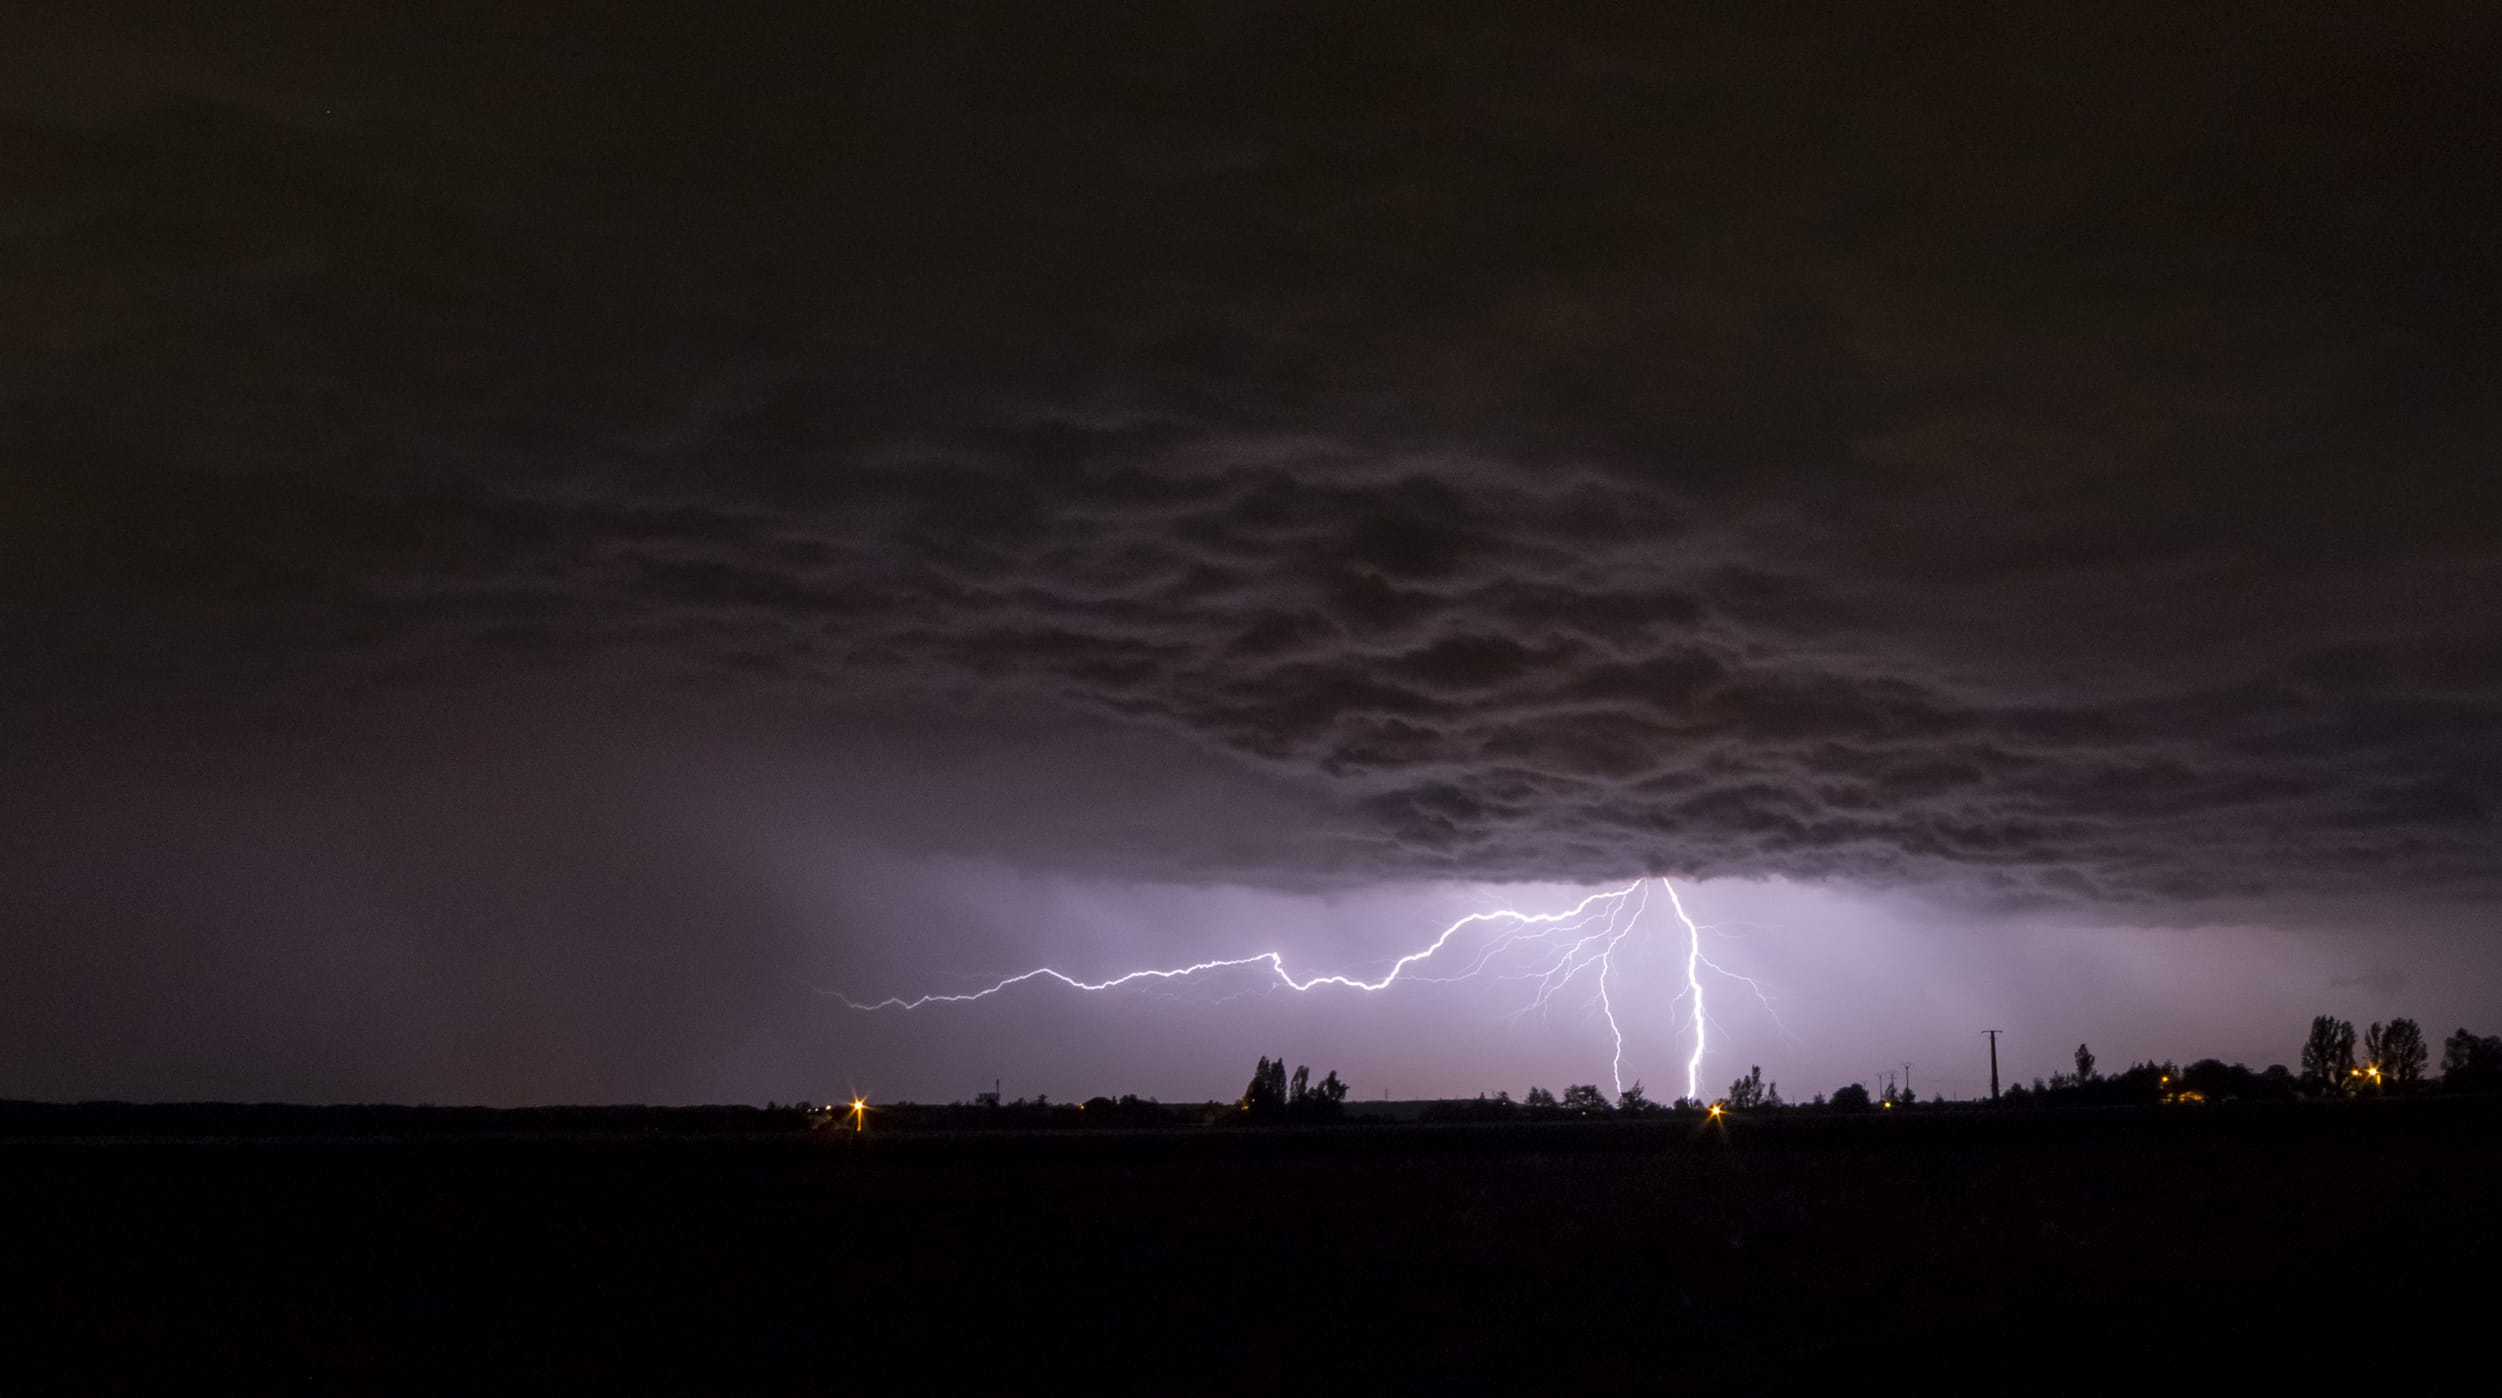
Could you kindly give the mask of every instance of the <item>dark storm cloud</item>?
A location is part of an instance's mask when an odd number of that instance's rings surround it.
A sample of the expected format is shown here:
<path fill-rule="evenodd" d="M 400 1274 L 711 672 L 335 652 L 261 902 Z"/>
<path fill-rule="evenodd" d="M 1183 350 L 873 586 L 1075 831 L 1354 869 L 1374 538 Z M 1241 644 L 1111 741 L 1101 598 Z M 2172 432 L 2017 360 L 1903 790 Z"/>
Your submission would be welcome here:
<path fill-rule="evenodd" d="M 1776 18 L 1367 6 L 1315 11 L 956 10 L 908 31 L 878 6 L 775 24 L 490 14 L 428 28 L 312 14 L 280 44 L 197 30 L 198 15 L 19 34 L 8 46 L 5 394 L 9 691 L 25 706 L 141 692 L 219 706 L 355 703 L 372 689 L 661 658 L 691 693 L 1035 702 L 1178 735 L 1307 790 L 1330 815 L 1308 859 L 1366 876 L 1609 878 L 1636 869 L 1971 881 L 2010 897 L 2163 900 L 2310 890 L 2492 891 L 2502 798 L 2502 402 L 2489 16 L 2432 10 L 2028 20 L 1992 15 Z M 1173 874 L 1284 875 L 1215 840 L 1167 851 Z"/>

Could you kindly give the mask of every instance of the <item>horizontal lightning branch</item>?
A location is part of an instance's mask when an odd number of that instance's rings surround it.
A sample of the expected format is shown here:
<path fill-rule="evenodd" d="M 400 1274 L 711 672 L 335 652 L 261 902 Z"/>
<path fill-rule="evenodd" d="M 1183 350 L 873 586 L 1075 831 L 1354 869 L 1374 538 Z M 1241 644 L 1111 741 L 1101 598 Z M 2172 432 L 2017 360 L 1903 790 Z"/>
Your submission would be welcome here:
<path fill-rule="evenodd" d="M 1556 995 L 1596 966 L 1593 1002 L 1608 1026 L 1612 1042 L 1611 1073 L 1618 1096 L 1623 1094 L 1624 1037 L 1610 984 L 1616 950 L 1634 933 L 1648 904 L 1650 879 L 1590 895 L 1563 913 L 1531 914 L 1508 909 L 1474 913 L 1449 924 L 1426 946 L 1401 956 L 1376 980 L 1339 974 L 1293 975 L 1280 951 L 1209 960 L 1166 969 L 1137 969 L 1092 982 L 1048 966 L 1026 971 L 977 990 L 860 1001 L 836 992 L 826 992 L 856 1011 L 916 1010 L 933 1005 L 978 1002 L 1030 981 L 1049 980 L 1082 992 L 1101 992 L 1148 981 L 1168 981 L 1245 968 L 1264 967 L 1273 984 L 1301 993 L 1326 987 L 1367 993 L 1384 991 L 1402 979 L 1439 984 L 1478 978 L 1521 947 L 1543 947 L 1549 954 L 1525 970 L 1507 972 L 1502 978 L 1533 981 L 1531 997 L 1518 1013 L 1545 1009 Z M 1686 934 L 1685 988 L 1670 1004 L 1693 998 L 1694 1045 L 1686 1064 L 1686 1098 L 1700 1100 L 1699 1079 L 1707 1043 L 1701 969 L 1746 983 L 1770 1007 L 1762 987 L 1713 963 L 1701 950 L 1702 929 L 1687 915 L 1672 883 L 1659 879 Z M 1407 974 L 1439 954 L 1463 931 L 1482 924 L 1502 924 L 1510 929 L 1481 948 L 1462 970 L 1446 975 Z"/>

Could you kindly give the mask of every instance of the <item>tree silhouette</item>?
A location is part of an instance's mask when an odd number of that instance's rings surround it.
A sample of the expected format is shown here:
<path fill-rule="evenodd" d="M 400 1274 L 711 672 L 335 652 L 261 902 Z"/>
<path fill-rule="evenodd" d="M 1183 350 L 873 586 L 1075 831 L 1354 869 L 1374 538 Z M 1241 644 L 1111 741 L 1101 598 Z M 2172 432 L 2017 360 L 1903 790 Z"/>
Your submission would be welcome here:
<path fill-rule="evenodd" d="M 2091 1083 L 2095 1078 L 2096 1057 L 2085 1043 L 2080 1043 L 2074 1055 L 2076 1081 L 2080 1084 Z"/>
<path fill-rule="evenodd" d="M 1545 1088 L 1533 1085 L 1527 1092 L 1523 1100 L 1523 1106 L 1530 1111 L 1550 1112 L 1558 1108 L 1559 1104 L 1555 1094 Z"/>
<path fill-rule="evenodd" d="M 1308 1066 L 1297 1066 L 1290 1078 L 1282 1058 L 1272 1060 L 1262 1056 L 1240 1102 L 1244 1113 L 1256 1121 L 1283 1117 L 1306 1120 L 1331 1120 L 1340 1116 L 1349 1087 L 1332 1070 L 1318 1083 L 1312 1082 Z"/>
<path fill-rule="evenodd" d="M 1620 1093 L 1616 1109 L 1621 1113 L 1632 1115 L 1644 1114 L 1655 1109 L 1655 1105 L 1646 1097 L 1642 1083 L 1638 1080 Z"/>
<path fill-rule="evenodd" d="M 1294 1089 L 1289 1101 L 1289 1113 L 1306 1119 L 1333 1120 L 1341 1115 L 1343 1102 L 1348 1092 L 1347 1086 L 1332 1069 L 1317 1085 L 1309 1081 L 1308 1068 L 1298 1067 L 1294 1080 Z"/>
<path fill-rule="evenodd" d="M 1855 1082 L 1834 1091 L 1829 1103 L 1834 1110 L 1849 1112 L 1864 1112 L 1870 1110 L 1872 1102 L 1869 1090 L 1862 1084 Z"/>
<path fill-rule="evenodd" d="M 1560 1100 L 1560 1105 L 1565 1111 L 1586 1115 L 1595 1112 L 1603 1113 L 1609 1110 L 1608 1100 L 1603 1092 L 1594 1085 L 1573 1085 L 1567 1087 Z"/>
<path fill-rule="evenodd" d="M 1726 1103 L 1731 1109 L 1746 1110 L 1777 1103 L 1777 1083 L 1768 1092 L 1761 1073 L 1760 1065 L 1750 1065 L 1750 1073 L 1733 1081 L 1726 1095 Z"/>
<path fill-rule="evenodd" d="M 2502 1087 L 2502 1037 L 2478 1036 L 2462 1027 L 2445 1040 L 2442 1064 L 2443 1088 L 2452 1091 L 2491 1091 Z"/>
<path fill-rule="evenodd" d="M 2314 1091 L 2342 1090 L 2354 1071 L 2355 1032 L 2352 1024 L 2330 1015 L 2315 1016 L 2301 1055 L 2302 1081 Z"/>
<path fill-rule="evenodd" d="M 2430 1058 L 2429 1046 L 2419 1025 L 2410 1018 L 2399 1018 L 2391 1022 L 2388 1044 L 2389 1052 L 2383 1063 L 2384 1073 L 2400 1086 L 2412 1088 L 2422 1083 Z"/>
<path fill-rule="evenodd" d="M 2365 1035 L 2365 1062 L 2378 1070 L 2378 1083 L 2403 1089 L 2413 1088 L 2421 1083 L 2429 1058 L 2429 1050 L 2420 1028 L 2411 1018 L 2396 1018 L 2385 1024 L 2374 1022 Z"/>
<path fill-rule="evenodd" d="M 1242 1104 L 1245 1111 L 1254 1117 L 1273 1115 L 1283 1110 L 1287 1101 L 1286 1071 L 1282 1059 L 1273 1061 L 1264 1056 L 1259 1059 L 1254 1074 L 1243 1095 Z"/>

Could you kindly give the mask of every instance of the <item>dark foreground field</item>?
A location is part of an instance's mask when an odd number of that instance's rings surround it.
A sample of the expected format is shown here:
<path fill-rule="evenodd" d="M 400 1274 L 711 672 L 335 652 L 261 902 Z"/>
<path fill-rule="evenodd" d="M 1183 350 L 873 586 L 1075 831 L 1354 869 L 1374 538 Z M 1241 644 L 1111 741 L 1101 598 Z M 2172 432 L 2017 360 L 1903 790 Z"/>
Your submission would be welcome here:
<path fill-rule="evenodd" d="M 1745 1121 L 1724 1135 L 1670 1122 L 936 1137 L 360 1139 L 319 1142 L 23 1141 L 0 1143 L 0 1392 L 188 1387 L 232 1376 L 323 1391 L 486 1387 L 753 1390 L 1467 1388 L 1680 1387 L 1706 1381 L 1966 1382 L 2001 1388 L 2266 1382 L 2300 1391 L 2367 1374 L 2377 1383 L 2444 1376 L 2480 1387 L 2492 1350 L 2500 1120 L 2480 1103 L 2425 1103 Z"/>

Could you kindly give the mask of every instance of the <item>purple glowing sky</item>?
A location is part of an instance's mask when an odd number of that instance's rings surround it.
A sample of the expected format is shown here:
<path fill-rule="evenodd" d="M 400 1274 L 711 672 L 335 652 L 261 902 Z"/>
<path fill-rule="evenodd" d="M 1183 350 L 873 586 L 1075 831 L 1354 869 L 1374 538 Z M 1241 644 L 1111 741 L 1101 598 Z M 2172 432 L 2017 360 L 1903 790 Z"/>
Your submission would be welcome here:
<path fill-rule="evenodd" d="M 824 996 L 968 990 L 1045 962 L 1084 975 L 1278 949 L 1298 974 L 1378 970 L 1458 916 L 1496 906 L 1558 911 L 1591 891 L 1577 884 L 1155 878 L 1159 841 L 1180 836 L 1252 858 L 1297 846 L 1305 824 L 1264 778 L 1154 742 L 983 727 L 853 744 L 751 712 L 735 723 L 626 718 L 587 700 L 504 693 L 497 712 L 562 709 L 569 723 L 477 732 L 467 711 L 408 706 L 209 744 L 168 734 L 110 754 L 61 738 L 62 764 L 34 769 L 0 841 L 14 919 L 56 934 L 15 953 L 6 1028 L 11 1093 L 356 1100 L 789 1100 L 859 1090 L 949 1101 L 1006 1078 L 1011 1094 L 1226 1096 L 1262 1054 L 1339 1069 L 1366 1097 L 1459 1094 L 1608 1081 L 1610 1043 L 1583 982 L 1534 1015 L 1518 982 L 1403 983 L 1377 995 L 1268 991 L 1256 972 L 1098 996 L 1033 984 L 977 1004 L 862 1016 Z M 2475 918 L 2406 905 L 2249 906 L 2152 920 L 2062 906 L 2019 910 L 1973 902 L 1970 891 L 1708 878 L 1679 881 L 1715 960 L 1774 991 L 1786 1036 L 1741 986 L 1708 980 L 1715 1030 L 1702 1081 L 1715 1092 L 1752 1062 L 1799 1096 L 1915 1061 L 1915 1084 L 1965 1094 L 1984 1086 L 1979 1027 L 2007 1027 L 2001 1058 L 2011 1082 L 2058 1069 L 2080 1039 L 2108 1061 L 2215 1054 L 2259 1064 L 2290 1059 L 2312 1012 L 2473 1024 L 2502 986 L 2491 939 Z M 1688 1047 L 1667 1006 L 1682 985 L 1682 940 L 1663 919 L 1619 953 L 1613 979 L 1630 1080 L 1674 1096 Z M 135 813 L 110 795 L 143 780 L 151 800 Z"/>

